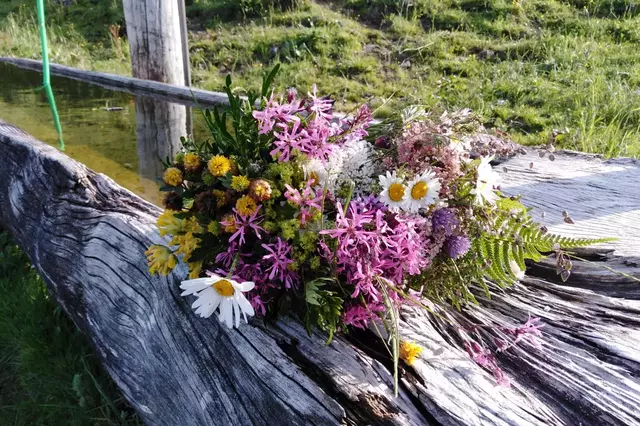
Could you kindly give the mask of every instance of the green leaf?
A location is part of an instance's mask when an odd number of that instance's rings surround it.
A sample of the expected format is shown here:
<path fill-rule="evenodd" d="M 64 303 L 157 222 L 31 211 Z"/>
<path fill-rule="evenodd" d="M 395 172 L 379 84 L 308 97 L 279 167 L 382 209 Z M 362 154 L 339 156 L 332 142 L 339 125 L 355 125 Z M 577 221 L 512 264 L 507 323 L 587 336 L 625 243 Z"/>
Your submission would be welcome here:
<path fill-rule="evenodd" d="M 228 173 L 224 176 L 218 177 L 218 181 L 220 181 L 225 188 L 231 188 L 232 180 L 232 176 L 231 172 L 226 172 Z"/>
<path fill-rule="evenodd" d="M 329 334 L 326 344 L 330 343 L 335 332 L 337 332 L 341 319 L 343 303 L 343 299 L 332 291 L 321 289 L 328 283 L 336 281 L 332 278 L 319 278 L 305 284 L 305 298 L 308 308 L 305 317 L 305 322 L 309 335 L 313 325 Z"/>
<path fill-rule="evenodd" d="M 184 198 L 183 201 L 183 205 L 184 209 L 189 210 L 193 207 L 194 199 L 192 198 Z"/>
<path fill-rule="evenodd" d="M 269 91 L 269 89 L 273 82 L 280 68 L 280 64 L 279 63 L 274 66 L 274 67 L 269 73 L 264 76 L 263 77 L 263 82 L 262 87 L 261 94 L 263 98 L 267 96 Z"/>

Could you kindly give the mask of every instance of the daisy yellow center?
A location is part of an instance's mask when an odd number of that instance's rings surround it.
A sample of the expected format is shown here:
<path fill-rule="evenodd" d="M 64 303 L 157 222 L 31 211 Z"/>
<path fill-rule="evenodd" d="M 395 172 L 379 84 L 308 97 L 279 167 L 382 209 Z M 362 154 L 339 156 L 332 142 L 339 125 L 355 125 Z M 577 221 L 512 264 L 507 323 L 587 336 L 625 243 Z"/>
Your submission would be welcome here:
<path fill-rule="evenodd" d="M 405 188 L 402 184 L 398 183 L 394 183 L 389 186 L 388 194 L 389 192 L 389 197 L 392 201 L 397 202 L 401 201 L 404 196 L 405 192 Z"/>
<path fill-rule="evenodd" d="M 414 185 L 411 191 L 411 195 L 413 199 L 418 200 L 419 200 L 425 197 L 428 191 L 428 186 L 425 182 L 421 181 Z"/>
<path fill-rule="evenodd" d="M 213 288 L 215 289 L 218 294 L 224 297 L 229 297 L 234 295 L 235 291 L 235 290 L 231 282 L 225 279 L 221 279 L 213 284 Z"/>

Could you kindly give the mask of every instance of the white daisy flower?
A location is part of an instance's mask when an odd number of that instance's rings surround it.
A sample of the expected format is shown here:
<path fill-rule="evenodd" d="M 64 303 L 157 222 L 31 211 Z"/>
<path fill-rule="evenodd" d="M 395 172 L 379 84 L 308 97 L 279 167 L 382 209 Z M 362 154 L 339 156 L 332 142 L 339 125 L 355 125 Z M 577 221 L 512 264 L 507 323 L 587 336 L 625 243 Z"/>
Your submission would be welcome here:
<path fill-rule="evenodd" d="M 441 188 L 441 184 L 435 173 L 430 170 L 425 170 L 421 175 L 417 176 L 409 182 L 403 201 L 403 206 L 404 210 L 412 212 L 418 212 L 420 208 L 426 208 L 439 202 L 439 193 Z"/>
<path fill-rule="evenodd" d="M 491 157 L 483 157 L 479 166 L 478 167 L 478 179 L 476 183 L 476 187 L 470 192 L 475 195 L 475 204 L 482 206 L 485 201 L 491 205 L 495 205 L 495 203 L 498 198 L 493 188 L 498 184 L 500 177 L 498 173 L 493 170 L 490 164 L 494 157 L 490 156 Z"/>
<path fill-rule="evenodd" d="M 214 275 L 209 277 L 186 280 L 181 282 L 180 288 L 184 290 L 181 294 L 182 296 L 195 295 L 198 299 L 191 305 L 196 314 L 204 318 L 208 318 L 219 308 L 219 319 L 231 329 L 234 325 L 234 315 L 235 317 L 235 328 L 239 327 L 241 312 L 244 317 L 245 322 L 247 322 L 247 315 L 252 317 L 255 313 L 253 307 L 242 293 L 252 290 L 255 285 L 253 282 L 245 282 L 239 283 L 233 280 Z"/>
<path fill-rule="evenodd" d="M 402 207 L 403 200 L 407 189 L 402 178 L 396 176 L 396 171 L 391 172 L 387 171 L 385 175 L 379 175 L 379 180 L 380 184 L 383 189 L 380 195 L 380 199 L 388 206 L 390 210 L 395 211 Z"/>

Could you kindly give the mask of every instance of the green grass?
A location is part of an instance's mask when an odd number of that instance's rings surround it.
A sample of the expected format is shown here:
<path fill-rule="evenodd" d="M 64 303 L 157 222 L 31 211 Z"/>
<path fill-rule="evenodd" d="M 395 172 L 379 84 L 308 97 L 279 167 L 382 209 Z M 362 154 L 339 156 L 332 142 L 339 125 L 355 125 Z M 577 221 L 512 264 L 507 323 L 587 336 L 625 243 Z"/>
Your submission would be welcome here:
<path fill-rule="evenodd" d="M 127 40 L 122 38 L 124 31 L 124 21 L 121 0 L 79 0 L 66 8 L 45 0 L 50 61 L 80 68 L 112 72 L 125 75 L 130 74 L 129 56 Z M 3 0 L 0 6 L 0 55 L 37 59 L 41 58 L 39 33 L 37 23 L 35 1 L 19 0 Z"/>
<path fill-rule="evenodd" d="M 284 64 L 279 80 L 280 87 L 291 85 L 304 90 L 316 81 L 321 91 L 333 95 L 345 111 L 364 101 L 373 104 L 379 116 L 388 115 L 396 106 L 419 102 L 435 110 L 471 107 L 481 116 L 488 127 L 501 127 L 523 144 L 546 144 L 554 134 L 560 134 L 555 141 L 561 146 L 613 156 L 640 155 L 640 7 L 629 0 L 411 0 L 352 0 L 330 1 L 294 0 L 189 0 L 188 7 L 192 69 L 196 86 L 219 91 L 227 74 L 232 73 L 239 89 L 256 88 L 264 71 L 280 61 Z M 49 5 L 54 60 L 76 66 L 127 73 L 128 58 L 120 0 L 78 0 L 70 7 Z M 35 27 L 32 20 L 32 1 L 12 0 L 0 8 L 0 54 L 38 57 Z"/>
<path fill-rule="evenodd" d="M 11 241 L 6 233 L 0 232 L 0 425 L 135 425 L 142 424 L 126 403 L 114 384 L 100 365 L 88 343 L 73 324 L 49 296 L 44 284 L 30 264 L 27 258 Z"/>

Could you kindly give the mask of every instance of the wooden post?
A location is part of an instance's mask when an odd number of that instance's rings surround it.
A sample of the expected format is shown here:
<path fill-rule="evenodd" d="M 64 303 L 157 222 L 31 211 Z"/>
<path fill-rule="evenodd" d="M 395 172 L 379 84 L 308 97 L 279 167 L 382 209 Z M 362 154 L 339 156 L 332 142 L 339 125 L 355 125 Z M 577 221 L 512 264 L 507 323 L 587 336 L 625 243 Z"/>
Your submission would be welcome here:
<path fill-rule="evenodd" d="M 177 1 L 161 0 L 123 0 L 131 58 L 133 77 L 178 85 L 185 85 L 185 69 L 180 19 L 180 9 Z M 186 122 L 187 118 L 186 107 L 138 97 L 136 101 L 136 112 L 140 174 L 149 178 L 158 178 L 161 170 L 157 166 L 159 158 L 175 154 L 179 148 L 179 137 L 187 134 Z"/>
<path fill-rule="evenodd" d="M 183 59 L 183 63 L 185 86 L 190 87 L 191 85 L 191 77 L 189 53 L 188 33 L 185 0 L 177 0 L 178 4 L 181 36 L 181 47 Z M 186 126 L 187 134 L 192 135 L 193 131 L 193 124 L 191 108 L 186 108 Z"/>
<path fill-rule="evenodd" d="M 146 97 L 136 97 L 135 104 L 136 121 L 137 125 L 136 131 L 138 146 L 139 172 L 141 176 L 154 180 L 161 177 L 163 170 L 161 161 L 168 157 L 172 159 L 178 153 L 180 137 L 187 134 L 186 125 L 186 106 Z"/>
<path fill-rule="evenodd" d="M 130 49 L 133 77 L 179 85 L 183 85 L 185 81 L 180 23 L 178 2 L 165 0 L 123 0 L 125 18 Z"/>

